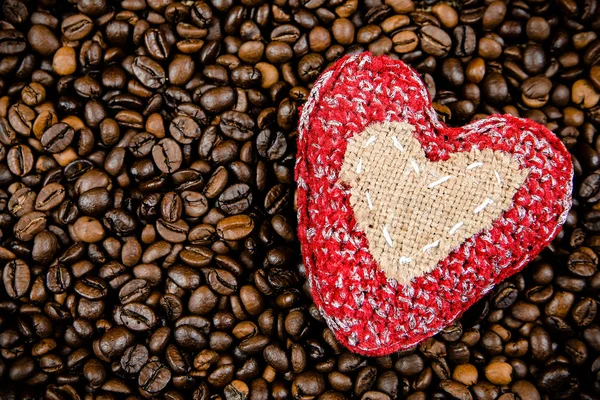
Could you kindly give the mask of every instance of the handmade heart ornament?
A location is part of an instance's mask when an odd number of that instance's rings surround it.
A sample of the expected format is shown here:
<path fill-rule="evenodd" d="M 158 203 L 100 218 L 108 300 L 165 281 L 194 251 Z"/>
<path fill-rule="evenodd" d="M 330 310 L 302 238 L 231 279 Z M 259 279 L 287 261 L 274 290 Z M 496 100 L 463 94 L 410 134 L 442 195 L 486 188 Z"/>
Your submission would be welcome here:
<path fill-rule="evenodd" d="M 298 128 L 297 182 L 298 232 L 304 261 L 314 301 L 339 341 L 351 350 L 366 355 L 383 355 L 407 348 L 429 337 L 449 325 L 500 281 L 519 271 L 555 237 L 570 208 L 573 169 L 569 154 L 558 138 L 544 127 L 531 121 L 510 116 L 493 116 L 459 128 L 449 128 L 439 121 L 424 86 L 417 73 L 400 61 L 365 53 L 340 59 L 317 80 L 302 111 Z"/>

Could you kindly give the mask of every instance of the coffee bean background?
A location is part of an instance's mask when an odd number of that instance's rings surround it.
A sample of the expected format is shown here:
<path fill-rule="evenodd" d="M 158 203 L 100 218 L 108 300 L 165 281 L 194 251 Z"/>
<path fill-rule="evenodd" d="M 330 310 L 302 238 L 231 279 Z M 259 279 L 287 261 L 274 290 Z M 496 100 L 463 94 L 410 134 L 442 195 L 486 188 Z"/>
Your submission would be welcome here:
<path fill-rule="evenodd" d="M 154 398 L 171 400 L 352 399 L 600 399 L 600 322 L 598 316 L 600 233 L 600 6 L 597 0 L 465 0 L 458 2 L 398 0 L 188 0 L 3 0 L 0 11 L 0 399 L 105 400 Z M 572 211 L 556 240 L 521 273 L 499 285 L 452 326 L 416 347 L 388 357 L 365 358 L 343 349 L 311 301 L 296 237 L 294 162 L 298 112 L 318 75 L 341 55 L 367 51 L 403 60 L 420 71 L 440 118 L 455 126 L 499 112 L 533 119 L 555 132 L 572 152 L 575 171 Z"/>

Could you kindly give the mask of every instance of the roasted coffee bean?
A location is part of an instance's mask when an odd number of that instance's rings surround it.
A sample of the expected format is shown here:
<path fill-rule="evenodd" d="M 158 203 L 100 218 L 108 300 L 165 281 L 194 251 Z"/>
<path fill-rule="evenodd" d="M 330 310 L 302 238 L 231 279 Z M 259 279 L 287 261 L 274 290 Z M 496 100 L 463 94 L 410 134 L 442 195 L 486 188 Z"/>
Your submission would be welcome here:
<path fill-rule="evenodd" d="M 29 188 L 25 187 L 18 190 L 13 194 L 9 200 L 8 205 L 8 211 L 17 217 L 21 217 L 26 214 L 34 210 L 35 205 L 36 193 Z"/>
<path fill-rule="evenodd" d="M 60 205 L 64 199 L 66 195 L 66 191 L 63 185 L 53 182 L 41 188 L 41 189 L 36 198 L 35 203 L 35 209 L 39 211 L 47 211 L 52 209 Z"/>
<path fill-rule="evenodd" d="M 148 156 L 151 152 L 153 147 L 156 143 L 156 137 L 148 132 L 141 132 L 134 135 L 131 139 L 128 144 L 128 149 L 135 157 L 140 158 Z"/>
<path fill-rule="evenodd" d="M 47 27 L 47 26 L 39 24 L 34 24 L 28 32 L 27 37 L 28 42 L 35 51 L 43 56 L 48 56 L 53 54 L 60 46 L 60 42 L 52 30 Z"/>
<path fill-rule="evenodd" d="M 171 380 L 171 372 L 166 366 L 158 362 L 152 362 L 145 365 L 139 373 L 138 382 L 140 389 L 150 394 L 155 394 L 161 392 Z"/>
<path fill-rule="evenodd" d="M 18 220 L 13 229 L 13 232 L 16 238 L 23 241 L 29 241 L 33 239 L 38 233 L 42 231 L 46 228 L 47 220 L 46 216 L 43 212 L 34 211 L 24 215 Z"/>
<path fill-rule="evenodd" d="M 18 133 L 25 136 L 29 136 L 31 132 L 34 120 L 35 120 L 35 111 L 23 103 L 19 102 L 10 107 L 8 111 L 8 120 L 12 128 Z"/>
<path fill-rule="evenodd" d="M 132 331 L 144 331 L 152 329 L 157 322 L 155 313 L 151 308 L 143 304 L 132 302 L 116 309 L 114 315 L 115 321 L 120 324 L 124 325 Z"/>
<path fill-rule="evenodd" d="M 64 265 L 60 264 L 54 264 L 49 267 L 46 276 L 46 285 L 49 291 L 53 293 L 63 293 L 71 286 L 72 278 L 70 273 Z"/>
<path fill-rule="evenodd" d="M 254 228 L 254 221 L 249 216 L 243 215 L 237 215 L 221 219 L 217 224 L 217 234 L 222 238 L 226 240 L 238 240 L 247 237 L 251 233 Z"/>
<path fill-rule="evenodd" d="M 36 82 L 32 82 L 23 88 L 21 92 L 21 97 L 24 103 L 30 106 L 36 106 L 44 100 L 46 96 L 46 92 L 44 86 Z"/>
<path fill-rule="evenodd" d="M 460 57 L 469 56 L 473 54 L 476 48 L 477 43 L 476 39 L 476 35 L 474 30 L 471 26 L 467 25 L 458 25 L 453 31 L 453 36 L 455 40 L 456 44 L 455 50 L 455 54 Z"/>
<path fill-rule="evenodd" d="M 92 276 L 86 276 L 76 282 L 74 286 L 74 290 L 81 296 L 91 300 L 98 300 L 104 298 L 108 293 L 108 285 L 100 278 Z"/>
<path fill-rule="evenodd" d="M 165 34 L 162 30 L 153 28 L 145 31 L 144 36 L 144 41 L 146 48 L 151 55 L 156 59 L 161 60 L 167 59 L 169 57 L 171 49 L 171 43 L 167 39 Z"/>
<path fill-rule="evenodd" d="M 264 204 L 265 210 L 270 214 L 277 214 L 286 206 L 290 199 L 290 193 L 288 188 L 283 185 L 279 184 L 271 188 L 265 197 Z"/>
<path fill-rule="evenodd" d="M 182 161 L 182 152 L 180 147 L 174 139 L 164 138 L 152 147 L 152 156 L 157 167 L 164 173 L 172 173 L 180 168 Z"/>
<path fill-rule="evenodd" d="M 119 300 L 123 305 L 134 302 L 138 302 L 139 303 L 144 301 L 150 296 L 151 292 L 151 286 L 146 280 L 142 279 L 133 279 L 128 282 L 124 284 L 121 288 L 119 292 Z"/>
<path fill-rule="evenodd" d="M 200 137 L 202 132 L 200 127 L 196 121 L 190 117 L 184 116 L 176 116 L 172 121 L 169 128 L 169 133 L 170 131 L 172 137 L 180 143 L 185 144 L 189 144 Z"/>
<path fill-rule="evenodd" d="M 552 83 L 549 79 L 541 77 L 527 78 L 521 85 L 522 97 L 523 102 L 530 108 L 539 108 L 545 106 L 549 98 L 549 94 L 552 87 Z"/>
<path fill-rule="evenodd" d="M 231 273 L 225 270 L 221 269 L 214 269 L 209 271 L 207 275 L 207 281 L 212 289 L 216 292 L 223 295 L 230 295 L 236 292 L 238 288 L 237 280 Z"/>
<path fill-rule="evenodd" d="M 78 218 L 75 222 L 73 226 L 73 231 L 77 238 L 82 241 L 88 243 L 95 243 L 105 238 L 105 232 L 104 228 L 99 220 L 95 218 L 87 216 L 83 216 Z"/>
<path fill-rule="evenodd" d="M 250 187 L 245 184 L 234 184 L 225 189 L 218 198 L 217 202 L 217 206 L 226 213 L 231 215 L 236 214 L 240 214 L 246 211 L 252 203 L 253 196 Z"/>
<path fill-rule="evenodd" d="M 285 136 L 282 132 L 273 132 L 268 129 L 261 131 L 257 138 L 257 151 L 261 156 L 270 160 L 277 160 L 284 156 L 287 150 L 287 144 Z"/>
<path fill-rule="evenodd" d="M 93 28 L 93 22 L 90 18 L 83 14 L 76 14 L 66 18 L 62 21 L 61 28 L 62 32 L 68 40 L 80 40 L 84 38 L 90 34 Z"/>
<path fill-rule="evenodd" d="M 27 43 L 24 36 L 21 32 L 14 29 L 2 29 L 0 32 L 0 54 L 6 55 L 10 55 L 22 53 L 26 49 Z"/>
<path fill-rule="evenodd" d="M 18 145 L 11 148 L 8 152 L 6 156 L 6 161 L 9 169 L 14 175 L 18 176 L 22 176 L 26 175 L 30 172 L 33 167 L 34 159 L 33 154 L 31 150 L 28 146 L 24 145 Z"/>
<path fill-rule="evenodd" d="M 130 215 L 122 209 L 113 209 L 105 213 L 102 219 L 102 224 L 109 230 L 119 236 L 126 236 L 132 234 L 135 230 L 137 226 L 136 220 Z"/>
<path fill-rule="evenodd" d="M 191 290 L 195 289 L 199 286 L 201 282 L 201 278 L 199 274 L 193 269 L 185 266 L 179 265 L 175 265 L 169 269 L 168 274 L 169 278 L 174 282 L 180 287 L 187 290 Z"/>
<path fill-rule="evenodd" d="M 31 281 L 31 276 L 30 267 L 22 260 L 17 260 L 11 261 L 5 265 L 2 274 L 3 282 L 6 293 L 12 298 L 19 298 L 25 295 L 29 289 Z"/>
<path fill-rule="evenodd" d="M 163 219 L 159 219 L 156 223 L 156 229 L 158 234 L 165 240 L 171 243 L 180 243 L 185 241 L 187 237 L 189 230 L 189 226 L 182 220 L 178 220 L 175 222 L 169 222 Z"/>
<path fill-rule="evenodd" d="M 133 73 L 140 82 L 145 86 L 151 89 L 157 89 L 164 85 L 166 81 L 166 75 L 164 70 L 161 65 L 154 61 L 150 58 L 145 56 L 140 56 L 135 58 L 131 66 Z"/>
<path fill-rule="evenodd" d="M 222 133 L 226 136 L 236 140 L 243 141 L 250 139 L 254 135 L 255 124 L 254 120 L 247 114 L 236 111 L 225 111 L 221 116 L 221 120 L 219 126 Z"/>
<path fill-rule="evenodd" d="M 74 138 L 75 134 L 73 128 L 67 124 L 62 122 L 53 125 L 44 132 L 41 138 L 41 142 L 45 150 L 51 153 L 58 153 L 66 149 L 70 145 Z"/>
<path fill-rule="evenodd" d="M 237 92 L 232 87 L 226 86 L 221 87 L 212 88 L 203 93 L 200 99 L 200 105 L 207 111 L 213 113 L 219 113 L 231 109 L 237 101 Z"/>
<path fill-rule="evenodd" d="M 49 231 L 42 231 L 35 236 L 34 241 L 33 247 L 31 253 L 33 260 L 41 264 L 48 264 L 52 262 L 57 254 L 59 250 L 60 246 L 57 236 L 53 233 Z"/>
<path fill-rule="evenodd" d="M 96 187 L 98 188 L 93 188 L 86 191 L 81 194 L 78 200 L 78 209 L 84 214 L 92 216 L 98 216 L 103 214 L 108 208 L 112 199 L 109 191 L 103 187 Z"/>
<path fill-rule="evenodd" d="M 421 47 L 425 52 L 434 56 L 443 56 L 447 54 L 450 48 L 452 41 L 449 35 L 441 29 L 431 25 L 426 25 L 420 29 L 420 41 Z"/>
<path fill-rule="evenodd" d="M 183 209 L 186 215 L 190 217 L 199 217 L 205 214 L 208 210 L 208 201 L 205 195 L 201 193 L 192 191 L 184 191 L 181 193 L 181 197 Z"/>
<path fill-rule="evenodd" d="M 138 344 L 128 348 L 124 353 L 120 360 L 120 366 L 126 373 L 131 374 L 135 374 L 139 372 L 147 362 L 149 355 L 148 349 L 142 345 Z"/>

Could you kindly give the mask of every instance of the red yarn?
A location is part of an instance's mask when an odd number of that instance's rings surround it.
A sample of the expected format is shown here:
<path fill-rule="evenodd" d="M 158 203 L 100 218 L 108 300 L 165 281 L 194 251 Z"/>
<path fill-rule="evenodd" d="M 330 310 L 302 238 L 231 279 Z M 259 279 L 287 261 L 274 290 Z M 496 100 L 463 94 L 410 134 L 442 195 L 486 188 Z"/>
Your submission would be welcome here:
<path fill-rule="evenodd" d="M 497 283 L 519 271 L 555 237 L 570 208 L 573 168 L 569 154 L 560 140 L 546 128 L 532 121 L 507 115 L 490 117 L 459 128 L 449 128 L 438 121 L 423 84 L 416 72 L 403 63 L 384 56 L 376 57 L 364 53 L 342 58 L 323 74 L 316 83 L 302 112 L 298 132 L 298 152 L 296 170 L 299 237 L 314 300 L 339 341 L 353 351 L 370 356 L 385 355 L 411 346 L 433 335 L 450 324 Z M 370 124 L 384 121 L 405 121 L 417 127 L 415 135 L 431 161 L 447 160 L 451 153 L 468 151 L 472 148 L 499 150 L 512 154 L 522 167 L 530 170 L 528 177 L 513 199 L 513 205 L 489 228 L 466 240 L 431 272 L 413 280 L 408 287 L 386 277 L 370 253 L 366 235 L 358 229 L 350 201 L 350 189 L 338 180 L 348 141 Z"/>

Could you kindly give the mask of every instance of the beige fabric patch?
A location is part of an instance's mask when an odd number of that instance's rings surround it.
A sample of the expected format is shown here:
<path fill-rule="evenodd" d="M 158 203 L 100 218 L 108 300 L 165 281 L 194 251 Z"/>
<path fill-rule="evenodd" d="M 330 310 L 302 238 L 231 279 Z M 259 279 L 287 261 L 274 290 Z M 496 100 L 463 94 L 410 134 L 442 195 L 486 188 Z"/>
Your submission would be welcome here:
<path fill-rule="evenodd" d="M 487 149 L 452 154 L 447 161 L 432 162 L 428 160 L 419 141 L 413 136 L 414 126 L 404 122 L 373 124 L 349 141 L 340 176 L 351 188 L 350 201 L 359 227 L 366 235 L 369 241 L 371 253 L 388 277 L 405 286 L 414 278 L 429 272 L 467 239 L 485 229 L 489 229 L 494 221 L 510 208 L 514 195 L 527 177 L 528 169 L 520 169 L 518 162 L 508 153 Z"/>

